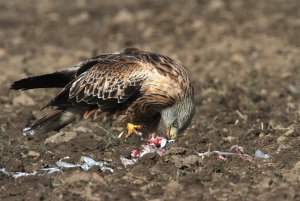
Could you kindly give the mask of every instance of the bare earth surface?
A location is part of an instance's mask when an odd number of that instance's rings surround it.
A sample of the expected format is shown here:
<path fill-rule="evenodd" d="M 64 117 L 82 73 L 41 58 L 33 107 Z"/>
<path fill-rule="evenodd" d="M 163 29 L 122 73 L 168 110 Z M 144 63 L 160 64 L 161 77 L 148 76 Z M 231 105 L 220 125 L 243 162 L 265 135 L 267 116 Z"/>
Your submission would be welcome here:
<path fill-rule="evenodd" d="M 0 173 L 0 200 L 214 200 L 300 200 L 300 78 L 300 4 L 298 0 L 246 1 L 238 0 L 224 1 L 220 0 L 160 1 L 143 0 L 139 1 L 106 1 L 78 0 L 74 1 L 30 0 L 25 1 L 15 0 L 6 1 L 2 0 L 0 6 L 0 167 L 10 171 L 30 172 L 43 167 L 53 167 L 56 161 L 66 156 L 70 156 L 70 162 L 77 163 L 81 156 L 89 156 L 96 160 L 107 160 L 116 171 L 112 173 L 95 168 L 86 172 L 79 169 L 65 170 L 59 173 L 23 177 L 18 179 Z M 22 92 L 9 91 L 10 84 L 15 80 L 28 76 L 46 73 L 76 64 L 81 60 L 102 53 L 118 51 L 132 46 L 167 55 L 179 60 L 185 65 L 191 75 L 195 88 L 197 109 L 191 127 L 168 147 L 166 154 L 162 157 L 149 153 L 136 164 L 125 169 L 120 162 L 120 156 L 129 154 L 136 145 L 123 139 L 117 139 L 118 132 L 114 131 L 105 132 L 97 121 L 83 121 L 66 128 L 54 139 L 49 137 L 54 135 L 26 137 L 21 134 L 22 129 L 44 114 L 39 109 L 57 93 L 58 89 L 44 90 L 33 90 Z M 250 162 L 238 158 L 220 159 L 214 155 L 202 158 L 195 153 L 210 150 L 229 151 L 230 147 L 237 144 L 242 146 L 247 154 L 252 155 L 258 149 L 271 155 L 270 159 Z"/>

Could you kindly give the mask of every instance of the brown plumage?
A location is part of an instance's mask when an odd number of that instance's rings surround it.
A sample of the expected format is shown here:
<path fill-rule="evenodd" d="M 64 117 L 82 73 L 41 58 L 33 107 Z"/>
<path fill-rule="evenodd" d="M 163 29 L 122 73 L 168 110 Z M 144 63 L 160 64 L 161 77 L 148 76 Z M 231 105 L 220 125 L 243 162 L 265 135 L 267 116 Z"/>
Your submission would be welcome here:
<path fill-rule="evenodd" d="M 193 115 L 194 107 L 194 99 L 193 88 L 189 79 L 186 71 L 181 64 L 168 57 L 148 52 L 141 51 L 135 48 L 129 48 L 119 53 L 101 55 L 91 59 L 83 61 L 74 67 L 50 74 L 28 78 L 15 82 L 11 88 L 23 90 L 37 88 L 42 88 L 59 87 L 63 88 L 62 92 L 49 102 L 45 107 L 53 107 L 55 111 L 48 114 L 43 118 L 35 123 L 29 128 L 24 129 L 24 134 L 45 133 L 51 131 L 56 131 L 80 117 L 88 117 L 95 113 L 104 115 L 114 121 L 115 120 L 140 124 L 144 125 L 151 131 L 156 131 L 161 119 L 162 119 L 166 127 L 176 134 L 184 130 L 188 125 Z"/>

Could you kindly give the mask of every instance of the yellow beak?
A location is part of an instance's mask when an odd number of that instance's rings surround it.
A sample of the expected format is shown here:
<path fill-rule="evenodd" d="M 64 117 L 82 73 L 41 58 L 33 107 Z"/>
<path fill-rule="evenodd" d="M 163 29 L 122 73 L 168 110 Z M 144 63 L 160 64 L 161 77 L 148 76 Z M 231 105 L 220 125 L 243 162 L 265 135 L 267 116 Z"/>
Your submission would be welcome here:
<path fill-rule="evenodd" d="M 170 127 L 167 132 L 167 136 L 168 138 L 172 137 L 170 138 L 174 139 L 178 136 L 177 135 L 175 131 L 175 128 L 171 127 Z"/>

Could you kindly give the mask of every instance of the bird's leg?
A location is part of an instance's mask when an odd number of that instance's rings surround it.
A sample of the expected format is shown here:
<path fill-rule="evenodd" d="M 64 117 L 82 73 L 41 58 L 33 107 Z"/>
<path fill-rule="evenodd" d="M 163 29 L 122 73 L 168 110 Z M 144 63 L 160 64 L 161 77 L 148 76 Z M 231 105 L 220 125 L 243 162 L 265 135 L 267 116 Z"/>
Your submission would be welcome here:
<path fill-rule="evenodd" d="M 139 130 L 143 128 L 143 126 L 141 125 L 136 125 L 129 123 L 127 125 L 127 131 L 128 131 L 126 136 L 124 137 L 127 138 L 129 137 L 133 134 L 139 135 L 139 132 L 136 130 Z"/>

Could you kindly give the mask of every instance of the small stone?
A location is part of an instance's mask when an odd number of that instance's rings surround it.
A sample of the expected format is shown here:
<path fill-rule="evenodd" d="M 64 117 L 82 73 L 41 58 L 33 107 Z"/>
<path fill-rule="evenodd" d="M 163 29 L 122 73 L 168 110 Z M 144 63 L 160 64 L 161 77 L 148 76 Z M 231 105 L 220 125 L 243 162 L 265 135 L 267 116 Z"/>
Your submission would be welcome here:
<path fill-rule="evenodd" d="M 287 130 L 284 134 L 284 136 L 289 136 L 294 133 L 294 128 L 291 128 Z"/>
<path fill-rule="evenodd" d="M 280 143 L 286 140 L 286 136 L 282 135 L 284 136 L 281 136 L 277 138 L 277 142 Z"/>
<path fill-rule="evenodd" d="M 288 91 L 293 94 L 298 94 L 299 92 L 298 88 L 297 87 L 293 85 L 289 85 L 288 87 Z"/>
<path fill-rule="evenodd" d="M 237 64 L 241 64 L 245 63 L 245 59 L 243 55 L 239 54 L 234 54 L 231 58 L 231 60 L 232 62 Z"/>
<path fill-rule="evenodd" d="M 263 89 L 260 90 L 260 95 L 265 96 L 269 93 L 268 92 L 267 90 L 263 88 Z"/>
<path fill-rule="evenodd" d="M 224 139 L 225 141 L 232 142 L 236 140 L 236 137 L 232 136 L 226 136 L 228 137 L 224 137 Z"/>
<path fill-rule="evenodd" d="M 264 133 L 260 133 L 258 136 L 260 137 L 258 138 L 264 138 L 265 136 L 265 134 Z"/>
<path fill-rule="evenodd" d="M 41 154 L 32 150 L 30 150 L 27 155 L 33 157 L 39 157 L 40 155 Z"/>

